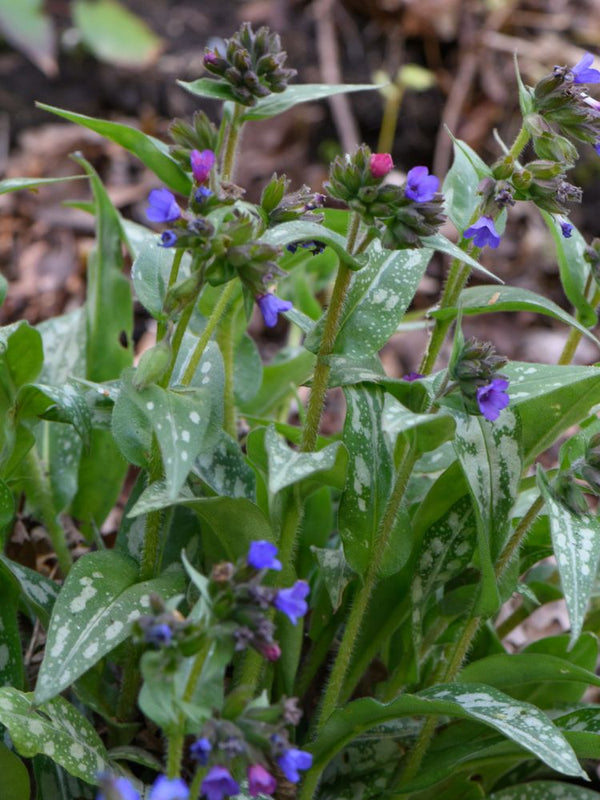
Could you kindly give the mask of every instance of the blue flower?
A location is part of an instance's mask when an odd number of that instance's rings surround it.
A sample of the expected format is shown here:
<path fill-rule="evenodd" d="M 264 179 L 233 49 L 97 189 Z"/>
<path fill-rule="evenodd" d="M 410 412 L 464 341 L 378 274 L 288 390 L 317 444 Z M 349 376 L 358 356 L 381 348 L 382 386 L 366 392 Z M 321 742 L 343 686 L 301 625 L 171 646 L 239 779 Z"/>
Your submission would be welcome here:
<path fill-rule="evenodd" d="M 508 406 L 509 402 L 509 397 L 506 391 L 509 385 L 508 379 L 495 378 L 487 385 L 478 388 L 476 393 L 477 401 L 481 414 L 489 421 L 495 421 L 499 416 L 501 410 Z"/>
<path fill-rule="evenodd" d="M 406 373 L 402 378 L 404 381 L 411 382 L 424 378 L 424 375 L 413 371 Z"/>
<path fill-rule="evenodd" d="M 282 563 L 275 557 L 277 554 L 277 547 L 273 544 L 265 540 L 251 542 L 247 558 L 247 563 L 256 569 L 272 569 L 278 571 L 282 569 Z"/>
<path fill-rule="evenodd" d="M 149 800 L 188 800 L 189 796 L 189 790 L 185 782 L 180 778 L 170 779 L 161 774 L 155 781 L 150 791 Z"/>
<path fill-rule="evenodd" d="M 225 767 L 216 765 L 212 767 L 207 774 L 204 779 L 201 786 L 201 792 L 206 796 L 208 800 L 221 800 L 230 795 L 234 795 L 240 793 L 240 787 Z"/>
<path fill-rule="evenodd" d="M 597 70 L 590 67 L 594 60 L 594 56 L 590 53 L 586 52 L 579 62 L 571 69 L 574 83 L 578 84 L 593 83 L 600 83 L 600 71 Z"/>
<path fill-rule="evenodd" d="M 572 224 L 565 220 L 561 220 L 560 225 L 563 238 L 571 238 L 572 234 L 573 226 Z"/>
<path fill-rule="evenodd" d="M 178 205 L 173 194 L 165 188 L 157 189 L 151 191 L 148 198 L 149 206 L 146 211 L 147 218 L 154 222 L 170 222 L 179 219 L 181 215 L 181 210 Z"/>
<path fill-rule="evenodd" d="M 208 187 L 204 186 L 200 186 L 195 192 L 194 197 L 195 201 L 199 204 L 201 204 L 207 200 L 207 199 L 213 195 L 213 193 Z"/>
<path fill-rule="evenodd" d="M 308 611 L 308 606 L 304 599 L 309 593 L 310 589 L 307 581 L 299 580 L 292 587 L 278 590 L 273 602 L 276 608 L 286 615 L 295 626 L 297 619 L 303 616 Z"/>
<path fill-rule="evenodd" d="M 104 773 L 99 776 L 100 784 L 100 790 L 96 797 L 96 800 L 140 800 L 140 796 L 126 777 L 114 777 L 108 773 Z"/>
<path fill-rule="evenodd" d="M 427 202 L 433 199 L 439 187 L 439 179 L 433 175 L 429 175 L 427 167 L 423 166 L 418 166 L 411 169 L 407 175 L 407 182 L 405 190 L 405 196 L 417 202 Z"/>
<path fill-rule="evenodd" d="M 493 219 L 487 215 L 483 215 L 471 226 L 463 234 L 464 238 L 468 239 L 473 238 L 475 246 L 482 248 L 487 245 L 494 249 L 498 247 L 500 240 L 500 236 L 495 227 Z"/>
<path fill-rule="evenodd" d="M 156 624 L 149 628 L 145 633 L 145 641 L 158 646 L 171 644 L 172 636 L 172 629 L 165 623 L 160 624 Z"/>
<path fill-rule="evenodd" d="M 298 770 L 308 770 L 312 765 L 313 758 L 310 753 L 294 748 L 289 748 L 276 760 L 288 781 L 296 783 L 300 780 L 300 776 Z"/>
<path fill-rule="evenodd" d="M 202 766 L 206 766 L 208 763 L 208 758 L 209 754 L 212 750 L 212 745 L 209 739 L 205 737 L 201 737 L 194 742 L 190 747 L 190 756 Z"/>
<path fill-rule="evenodd" d="M 294 306 L 291 302 L 283 300 L 272 294 L 267 294 L 257 297 L 256 301 L 263 316 L 264 322 L 267 327 L 273 327 L 277 324 L 278 318 L 278 314 L 289 310 Z"/>
<path fill-rule="evenodd" d="M 161 241 L 159 242 L 159 246 L 164 247 L 173 247 L 177 242 L 177 234 L 171 230 L 166 230 L 161 235 Z"/>

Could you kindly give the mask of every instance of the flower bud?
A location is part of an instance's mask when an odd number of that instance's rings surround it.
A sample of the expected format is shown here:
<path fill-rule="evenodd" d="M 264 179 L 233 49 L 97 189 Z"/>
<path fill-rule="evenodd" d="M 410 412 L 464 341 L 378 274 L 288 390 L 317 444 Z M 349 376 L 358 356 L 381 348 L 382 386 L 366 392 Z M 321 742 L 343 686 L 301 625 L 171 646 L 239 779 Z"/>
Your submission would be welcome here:
<path fill-rule="evenodd" d="M 167 340 L 163 339 L 142 354 L 132 380 L 132 384 L 136 390 L 142 390 L 151 384 L 156 383 L 161 379 L 168 369 L 171 359 L 171 353 L 170 346 Z"/>

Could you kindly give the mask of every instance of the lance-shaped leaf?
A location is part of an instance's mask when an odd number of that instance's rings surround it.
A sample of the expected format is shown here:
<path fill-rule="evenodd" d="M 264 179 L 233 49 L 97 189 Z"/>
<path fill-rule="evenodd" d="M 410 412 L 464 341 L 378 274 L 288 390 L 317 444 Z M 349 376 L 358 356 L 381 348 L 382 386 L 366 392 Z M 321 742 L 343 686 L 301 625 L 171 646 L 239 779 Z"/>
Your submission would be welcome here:
<path fill-rule="evenodd" d="M 352 270 L 360 270 L 368 262 L 364 256 L 357 258 L 348 254 L 345 237 L 315 222 L 307 221 L 289 221 L 269 229 L 264 233 L 259 241 L 273 246 L 282 247 L 295 242 L 317 240 L 332 248 L 343 262 Z"/>
<path fill-rule="evenodd" d="M 495 610 L 499 601 L 493 564 L 505 542 L 510 523 L 510 513 L 516 499 L 522 468 L 519 440 L 520 430 L 519 420 L 510 406 L 502 412 L 496 421 L 490 422 L 480 416 L 472 416 L 457 412 L 454 446 L 473 498 L 477 521 L 479 554 L 482 573 L 482 594 L 481 601 L 487 612 Z"/>
<path fill-rule="evenodd" d="M 168 146 L 159 140 L 145 134 L 139 130 L 122 124 L 87 116 L 41 103 L 35 103 L 38 107 L 69 120 L 74 123 L 82 125 L 115 142 L 135 155 L 171 189 L 187 196 L 191 190 L 192 184 L 191 179 L 174 159 L 168 153 Z"/>
<path fill-rule="evenodd" d="M 36 702 L 41 703 L 57 695 L 130 635 L 132 622 L 150 608 L 150 593 L 155 592 L 165 598 L 172 596 L 184 588 L 182 572 L 168 572 L 155 579 L 136 584 L 138 567 L 134 560 L 120 552 L 105 550 L 86 554 L 76 562 L 69 574 L 54 605 L 48 632 L 45 654 L 40 669 L 35 695 Z"/>
<path fill-rule="evenodd" d="M 394 332 L 412 300 L 433 253 L 430 248 L 409 249 L 392 251 L 383 249 L 378 242 L 374 242 L 368 250 L 368 265 L 353 275 L 342 314 L 339 330 L 334 348 L 335 353 L 357 358 L 373 355 L 380 350 Z M 321 318 L 305 342 L 305 346 L 314 352 L 318 350 L 323 328 L 323 318 Z"/>
<path fill-rule="evenodd" d="M 38 754 L 46 755 L 72 775 L 94 785 L 98 784 L 98 773 L 108 769 L 108 756 L 102 741 L 92 725 L 71 703 L 59 696 L 41 706 L 34 704 L 33 693 L 23 693 L 11 687 L 2 687 L 0 691 L 0 723 L 5 726 L 17 751 L 23 756 L 32 757 Z"/>
<path fill-rule="evenodd" d="M 452 136 L 454 157 L 453 162 L 444 180 L 442 189 L 447 213 L 458 230 L 463 231 L 472 224 L 474 214 L 481 201 L 481 197 L 478 192 L 478 185 L 483 178 L 492 177 L 491 168 L 464 142 Z"/>
<path fill-rule="evenodd" d="M 37 755 L 31 760 L 37 789 L 35 800 L 45 800 L 50 797 L 54 800 L 71 800 L 74 796 L 82 800 L 94 800 L 97 793 L 96 788 L 73 776 L 47 756 Z"/>
<path fill-rule="evenodd" d="M 384 416 L 382 422 L 383 428 L 393 442 L 401 432 L 410 436 L 412 445 L 419 454 L 434 450 L 446 441 L 451 438 L 455 430 L 455 419 L 443 410 L 435 414 L 417 414 L 406 408 L 392 397 L 388 395 L 385 400 Z"/>
<path fill-rule="evenodd" d="M 598 800 L 600 794 L 580 786 L 557 781 L 535 781 L 528 783 L 518 784 L 493 792 L 488 796 L 488 800 Z"/>
<path fill-rule="evenodd" d="M 215 446 L 197 456 L 192 468 L 193 473 L 203 480 L 220 496 L 237 497 L 244 497 L 251 501 L 255 501 L 256 491 L 256 475 L 246 460 L 237 442 L 224 431 L 220 431 Z"/>
<path fill-rule="evenodd" d="M 524 465 L 531 463 L 535 456 L 552 445 L 561 432 L 588 416 L 591 408 L 600 401 L 600 371 L 595 367 L 563 366 L 510 362 L 501 370 L 510 380 L 510 394 L 511 406 L 517 406 L 521 420 Z"/>
<path fill-rule="evenodd" d="M 0 554 L 0 572 L 5 569 L 10 571 L 18 583 L 22 594 L 25 600 L 33 609 L 43 626 L 47 627 L 54 603 L 59 593 L 59 586 L 53 581 L 42 574 L 15 562 Z"/>
<path fill-rule="evenodd" d="M 571 623 L 571 644 L 575 643 L 581 632 L 588 602 L 594 586 L 600 554 L 600 521 L 590 513 L 579 514 L 574 512 L 554 494 L 543 471 L 539 469 L 537 475 L 537 482 L 547 507 L 554 551 L 561 580 L 561 584 Z"/>
<path fill-rule="evenodd" d="M 423 238 L 424 245 L 449 255 L 454 259 L 457 259 L 470 266 L 474 269 L 497 281 L 502 281 L 484 267 L 464 250 L 461 249 L 440 233 Z"/>
<path fill-rule="evenodd" d="M 487 313 L 510 311 L 528 311 L 552 317 L 578 330 L 600 346 L 598 339 L 580 322 L 561 308 L 554 302 L 534 292 L 521 287 L 505 286 L 477 286 L 468 288 L 462 291 L 458 306 L 434 309 L 429 312 L 430 317 L 441 319 L 455 318 L 460 309 L 463 315 L 471 315 Z"/>
<path fill-rule="evenodd" d="M 11 192 L 31 189 L 33 190 L 41 186 L 75 180 L 80 180 L 86 176 L 81 175 L 74 176 L 66 176 L 54 178 L 8 178 L 0 181 L 0 195 Z"/>
<path fill-rule="evenodd" d="M 339 505 L 338 524 L 346 558 L 350 566 L 360 575 L 364 574 L 371 561 L 378 531 L 391 490 L 393 478 L 393 462 L 388 441 L 382 429 L 384 394 L 382 388 L 371 385 L 358 385 L 344 388 L 347 408 L 343 438 L 349 455 L 346 485 Z M 387 546 L 387 554 L 380 562 L 387 575 L 398 569 L 407 556 L 406 548 L 407 540 L 406 534 L 399 542 L 393 532 Z M 393 531 L 399 531 L 397 522 Z"/>
<path fill-rule="evenodd" d="M 24 687 L 24 667 L 20 634 L 17 615 L 19 602 L 20 590 L 19 584 L 12 574 L 1 562 L 0 565 L 0 684 Z"/>
<path fill-rule="evenodd" d="M 586 287 L 591 268 L 585 257 L 587 245 L 585 239 L 574 226 L 568 239 L 563 236 L 560 221 L 555 217 L 547 212 L 540 210 L 542 216 L 552 235 L 555 244 L 561 282 L 565 294 L 578 313 L 583 325 L 593 327 L 597 321 L 597 313 L 586 297 Z"/>
<path fill-rule="evenodd" d="M 496 689 L 480 684 L 441 684 L 414 695 L 406 694 L 388 704 L 383 704 L 371 698 L 362 698 L 333 713 L 326 722 L 316 740 L 308 747 L 314 755 L 313 768 L 321 771 L 331 759 L 343 746 L 374 726 L 405 716 L 424 715 L 446 715 L 451 717 L 476 720 L 498 731 L 533 754 L 553 769 L 564 774 L 588 778 L 580 766 L 573 750 L 557 726 L 541 711 L 531 704 L 517 701 Z"/>
<path fill-rule="evenodd" d="M 311 551 L 319 567 L 319 575 L 325 586 L 334 613 L 338 610 L 341 604 L 343 592 L 355 575 L 353 571 L 347 562 L 342 549 L 319 548 L 311 545 Z"/>
<path fill-rule="evenodd" d="M 292 394 L 293 386 L 302 384 L 309 380 L 313 370 L 315 359 L 313 354 L 303 349 L 298 351 L 294 350 L 282 355 L 275 363 L 270 364 L 263 369 L 263 380 L 259 391 L 251 400 L 243 403 L 240 408 L 244 414 L 254 416 L 266 416 L 275 409 Z"/>
<path fill-rule="evenodd" d="M 265 433 L 265 447 L 268 459 L 268 485 L 270 493 L 275 494 L 287 486 L 293 485 L 309 478 L 316 474 L 328 473 L 325 482 L 338 488 L 343 488 L 345 475 L 346 451 L 340 442 L 335 442 L 316 452 L 301 452 L 291 449 L 282 437 L 276 431 L 271 425 Z"/>
<path fill-rule="evenodd" d="M 131 268 L 131 275 L 136 296 L 149 313 L 156 319 L 162 319 L 166 316 L 163 311 L 163 307 L 169 275 L 173 261 L 173 252 L 167 248 L 160 247 L 157 240 L 153 239 L 143 242 L 135 258 Z"/>
<path fill-rule="evenodd" d="M 8 749 L 4 744 L 0 743 L 0 774 L 2 774 L 3 786 L 3 800 L 29 800 L 31 793 L 29 774 L 24 763 L 13 751 Z"/>
<path fill-rule="evenodd" d="M 22 418 L 38 416 L 50 420 L 66 423 L 70 423 L 81 438 L 85 446 L 89 447 L 92 423 L 90 410 L 83 393 L 76 384 L 67 383 L 62 386 L 51 386 L 41 383 L 24 385 L 19 392 L 16 403 L 17 416 Z"/>

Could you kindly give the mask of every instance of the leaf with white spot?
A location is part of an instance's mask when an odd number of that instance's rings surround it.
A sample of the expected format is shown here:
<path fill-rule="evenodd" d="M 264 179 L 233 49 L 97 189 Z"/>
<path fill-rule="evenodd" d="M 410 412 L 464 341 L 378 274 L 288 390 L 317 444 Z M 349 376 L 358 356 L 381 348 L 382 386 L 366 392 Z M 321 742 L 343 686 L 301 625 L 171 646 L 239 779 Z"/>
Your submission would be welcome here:
<path fill-rule="evenodd" d="M 152 385 L 140 390 L 135 389 L 130 382 L 130 376 L 125 375 L 122 390 L 115 406 L 115 431 L 127 433 L 127 415 L 125 411 L 133 407 L 136 411 L 136 418 L 145 438 L 139 446 L 143 448 L 149 446 L 148 435 L 151 431 L 156 437 L 162 457 L 168 494 L 171 499 L 175 500 L 189 473 L 197 456 L 205 445 L 204 436 L 207 430 L 210 413 L 210 399 L 209 390 L 202 388 L 194 388 L 178 391 L 171 389 L 166 390 L 156 385 Z M 143 426 L 143 420 L 147 421 L 148 427 Z M 119 405 L 122 410 L 119 414 Z"/>
<path fill-rule="evenodd" d="M 221 431 L 216 443 L 212 448 L 200 454 L 196 459 L 193 466 L 193 473 L 207 483 L 213 491 L 222 496 L 235 497 L 244 497 L 254 502 L 256 493 L 256 475 L 247 462 L 237 442 L 225 432 Z"/>
<path fill-rule="evenodd" d="M 510 525 L 510 513 L 517 496 L 522 469 L 519 439 L 520 435 L 519 419 L 510 407 L 503 410 L 496 422 L 490 422 L 480 416 L 472 416 L 455 411 L 456 427 L 454 446 L 474 501 L 477 523 L 479 556 L 482 575 L 481 600 L 482 608 L 493 613 L 499 601 L 494 568 L 494 562 L 504 546 Z"/>
<path fill-rule="evenodd" d="M 57 695 L 130 635 L 133 621 L 149 610 L 149 595 L 154 592 L 167 599 L 184 589 L 182 572 L 167 572 L 157 578 L 137 584 L 138 566 L 134 560 L 120 552 L 104 550 L 83 555 L 73 566 L 54 605 L 49 627 L 44 658 L 40 667 L 35 695 L 36 702 L 41 703 Z"/>
<path fill-rule="evenodd" d="M 71 424 L 80 436 L 85 447 L 89 447 L 92 425 L 91 412 L 83 393 L 76 384 L 66 383 L 61 386 L 52 386 L 38 383 L 24 385 L 18 393 L 16 404 L 16 413 L 19 418 L 39 417 L 52 421 Z"/>
<path fill-rule="evenodd" d="M 37 789 L 36 800 L 47 800 L 51 798 L 55 800 L 72 800 L 75 796 L 79 800 L 94 800 L 97 794 L 96 788 L 71 775 L 51 759 L 46 756 L 39 754 L 32 759 L 33 770 Z"/>
<path fill-rule="evenodd" d="M 0 723 L 7 728 L 16 750 L 23 756 L 32 757 L 38 754 L 46 755 L 72 775 L 94 785 L 98 783 L 98 773 L 108 769 L 108 756 L 103 743 L 90 722 L 72 705 L 60 696 L 40 706 L 34 703 L 33 693 L 23 693 L 11 687 L 0 688 Z"/>
<path fill-rule="evenodd" d="M 319 575 L 325 585 L 331 604 L 334 613 L 338 610 L 341 604 L 344 590 L 355 576 L 354 572 L 348 564 L 341 548 L 334 549 L 311 546 L 310 549 L 319 567 Z"/>
<path fill-rule="evenodd" d="M 420 454 L 434 450 L 446 441 L 451 438 L 455 430 L 455 421 L 451 414 L 441 410 L 434 414 L 416 414 L 405 407 L 392 396 L 387 395 L 385 399 L 384 411 L 382 421 L 383 429 L 388 435 L 393 443 L 401 433 L 409 434 L 412 447 Z"/>
<path fill-rule="evenodd" d="M 535 781 L 529 783 L 513 785 L 492 793 L 488 796 L 488 800 L 598 800 L 600 794 L 584 787 L 557 781 Z"/>
<path fill-rule="evenodd" d="M 360 575 L 364 574 L 371 561 L 377 533 L 391 489 L 393 477 L 393 462 L 388 441 L 382 429 L 384 393 L 380 387 L 365 384 L 344 387 L 347 409 L 343 438 L 349 454 L 346 484 L 340 502 L 338 517 L 338 524 L 346 558 L 351 567 Z M 398 541 L 393 532 L 388 543 L 388 551 L 381 561 L 384 574 L 393 574 L 409 556 L 401 542 L 408 544 L 409 537 L 405 535 Z"/>
<path fill-rule="evenodd" d="M 481 201 L 481 197 L 478 191 L 478 185 L 483 178 L 491 178 L 492 174 L 489 166 L 463 141 L 452 137 L 454 158 L 451 166 L 444 180 L 442 189 L 444 197 L 446 212 L 458 230 L 463 231 L 472 223 L 475 212 Z"/>
<path fill-rule="evenodd" d="M 377 241 L 369 249 L 367 266 L 353 275 L 346 299 L 334 348 L 334 353 L 359 358 L 377 353 L 393 334 L 412 300 L 433 253 L 432 249 L 426 248 L 395 250 L 384 250 Z M 322 334 L 324 321 L 323 316 L 306 339 L 305 346 L 313 352 L 317 352 Z"/>
<path fill-rule="evenodd" d="M 0 562 L 0 685 L 24 686 L 24 668 L 21 641 L 17 615 L 19 602 L 20 590 L 19 584 L 8 569 Z"/>
<path fill-rule="evenodd" d="M 0 553 L 0 573 L 4 568 L 10 571 L 20 586 L 20 590 L 25 600 L 33 609 L 43 626 L 47 627 L 54 604 L 59 592 L 59 586 L 53 581 L 42 574 L 9 559 Z"/>
<path fill-rule="evenodd" d="M 554 552 L 557 562 L 563 593 L 568 610 L 571 627 L 571 643 L 575 642 L 580 635 L 585 617 L 585 613 L 595 582 L 600 554 L 600 521 L 590 513 L 579 514 L 574 512 L 554 494 L 543 471 L 538 469 L 537 482 L 547 507 Z"/>
<path fill-rule="evenodd" d="M 321 480 L 325 477 L 320 473 L 328 473 L 327 477 L 322 482 L 342 488 L 345 475 L 346 452 L 341 442 L 335 442 L 315 452 L 300 452 L 289 447 L 282 436 L 280 436 L 272 426 L 267 429 L 265 436 L 265 446 L 268 458 L 268 485 L 270 493 L 275 494 L 284 488 L 301 482 L 315 475 L 319 475 Z"/>

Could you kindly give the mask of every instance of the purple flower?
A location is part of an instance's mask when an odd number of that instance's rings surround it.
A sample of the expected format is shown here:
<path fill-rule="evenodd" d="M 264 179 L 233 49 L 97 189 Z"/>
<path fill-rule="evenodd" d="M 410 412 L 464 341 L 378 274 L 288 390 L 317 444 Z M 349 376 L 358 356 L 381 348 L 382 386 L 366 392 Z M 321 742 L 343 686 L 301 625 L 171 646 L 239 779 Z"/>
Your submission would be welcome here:
<path fill-rule="evenodd" d="M 407 182 L 405 190 L 405 196 L 416 202 L 427 202 L 433 199 L 438 189 L 439 183 L 439 179 L 433 175 L 429 175 L 427 167 L 423 166 L 418 166 L 411 169 L 407 175 Z"/>
<path fill-rule="evenodd" d="M 265 540 L 259 540 L 251 543 L 248 554 L 247 563 L 256 569 L 272 569 L 278 571 L 282 569 L 282 563 L 275 557 L 277 554 L 277 547 L 273 544 Z"/>
<path fill-rule="evenodd" d="M 262 314 L 266 327 L 274 327 L 277 323 L 278 314 L 289 310 L 294 306 L 291 302 L 282 300 L 275 295 L 267 293 L 267 294 L 256 297 L 256 301 Z"/>
<path fill-rule="evenodd" d="M 151 190 L 149 194 L 148 201 L 149 205 L 146 211 L 147 218 L 154 222 L 170 222 L 179 219 L 181 215 L 181 210 L 177 203 L 173 194 L 165 188 Z"/>
<path fill-rule="evenodd" d="M 201 788 L 202 793 L 210 800 L 221 800 L 230 795 L 234 795 L 240 792 L 240 787 L 230 774 L 226 767 L 216 765 L 212 767 L 207 774 L 202 783 Z"/>
<path fill-rule="evenodd" d="M 300 776 L 298 770 L 308 770 L 312 765 L 313 758 L 310 753 L 294 748 L 289 748 L 276 760 L 289 782 L 296 783 L 300 780 Z"/>
<path fill-rule="evenodd" d="M 162 774 L 155 781 L 150 791 L 149 800 L 188 800 L 189 796 L 189 790 L 185 782 L 180 778 L 170 779 Z"/>
<path fill-rule="evenodd" d="M 494 421 L 499 417 L 500 411 L 506 407 L 509 403 L 509 397 L 506 391 L 509 385 L 508 379 L 495 378 L 487 385 L 478 388 L 476 394 L 478 405 L 482 415 L 489 421 Z"/>
<path fill-rule="evenodd" d="M 163 623 L 161 624 L 156 624 L 149 628 L 145 633 L 145 638 L 146 642 L 159 646 L 170 644 L 172 637 L 172 631 L 168 624 Z"/>
<path fill-rule="evenodd" d="M 561 220 L 560 225 L 563 238 L 571 238 L 572 234 L 573 226 L 572 224 L 565 220 Z"/>
<path fill-rule="evenodd" d="M 177 242 L 177 234 L 171 230 L 166 230 L 161 235 L 161 241 L 159 242 L 159 246 L 164 247 L 173 247 Z"/>
<path fill-rule="evenodd" d="M 197 183 L 203 183 L 208 179 L 211 170 L 215 162 L 215 155 L 213 151 L 208 149 L 201 152 L 195 149 L 190 152 L 190 159 L 193 177 Z"/>
<path fill-rule="evenodd" d="M 425 376 L 421 374 L 413 371 L 412 371 L 410 372 L 409 372 L 403 376 L 403 380 L 408 381 L 406 382 L 411 382 L 422 379 Z"/>
<path fill-rule="evenodd" d="M 205 737 L 201 737 L 194 742 L 190 747 L 190 756 L 202 766 L 206 766 L 208 762 L 208 758 L 209 754 L 212 750 L 212 743 Z"/>
<path fill-rule="evenodd" d="M 473 238 L 475 246 L 479 247 L 483 247 L 487 245 L 494 249 L 498 247 L 500 240 L 500 236 L 495 227 L 493 219 L 487 215 L 483 215 L 471 226 L 463 234 L 464 238 L 468 239 Z"/>
<path fill-rule="evenodd" d="M 597 154 L 600 155 L 600 139 L 599 139 L 595 141 L 594 148 Z"/>
<path fill-rule="evenodd" d="M 303 616 L 308 611 L 308 606 L 304 598 L 308 595 L 310 588 L 306 581 L 300 580 L 295 583 L 292 587 L 279 590 L 275 596 L 274 601 L 275 607 L 287 616 L 294 625 L 297 623 L 297 619 Z"/>
<path fill-rule="evenodd" d="M 255 764 L 248 767 L 247 773 L 249 793 L 254 798 L 260 794 L 272 794 L 277 787 L 277 783 L 274 777 L 260 764 Z"/>
<path fill-rule="evenodd" d="M 107 773 L 104 773 L 99 776 L 100 784 L 100 790 L 96 797 L 96 800 L 140 800 L 140 796 L 126 777 L 115 777 Z"/>
<path fill-rule="evenodd" d="M 594 57 L 591 53 L 586 52 L 579 62 L 571 69 L 574 83 L 578 84 L 591 83 L 600 83 L 600 71 L 589 67 L 594 61 Z"/>

